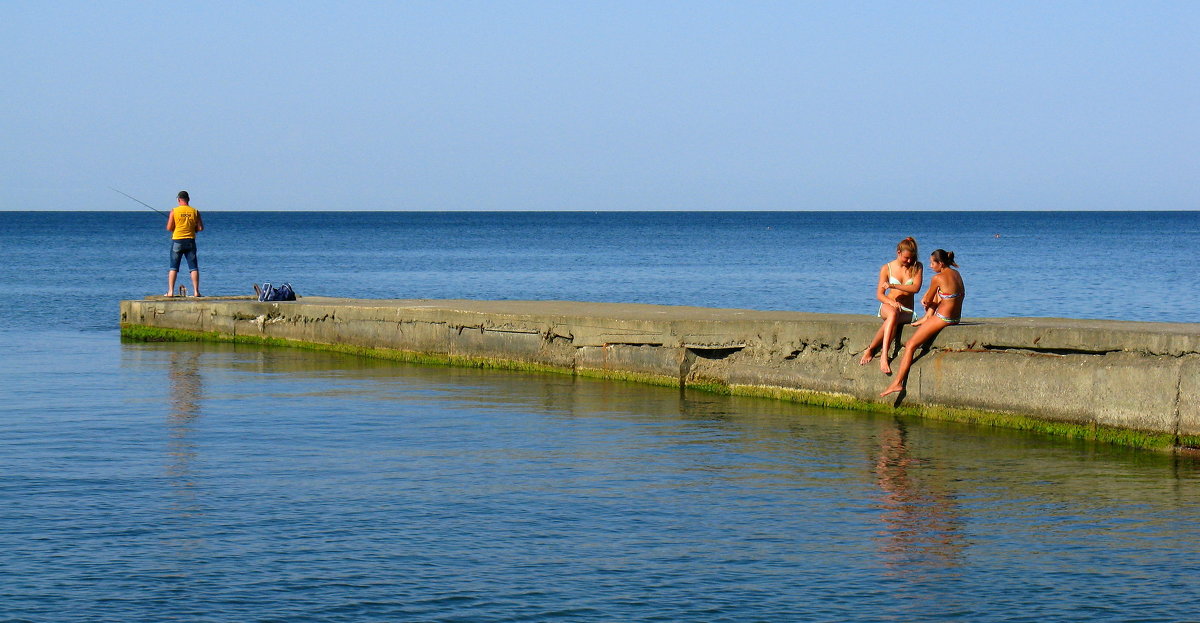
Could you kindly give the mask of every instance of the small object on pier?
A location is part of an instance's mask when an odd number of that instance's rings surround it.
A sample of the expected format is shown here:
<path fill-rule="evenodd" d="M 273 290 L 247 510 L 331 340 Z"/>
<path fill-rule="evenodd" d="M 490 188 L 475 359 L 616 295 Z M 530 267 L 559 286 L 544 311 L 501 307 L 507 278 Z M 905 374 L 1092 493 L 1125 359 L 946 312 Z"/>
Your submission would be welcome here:
<path fill-rule="evenodd" d="M 293 301 L 297 300 L 297 296 L 289 283 L 282 283 L 279 287 L 275 287 L 269 282 L 264 282 L 261 287 L 258 300 L 261 302 L 272 301 Z"/>

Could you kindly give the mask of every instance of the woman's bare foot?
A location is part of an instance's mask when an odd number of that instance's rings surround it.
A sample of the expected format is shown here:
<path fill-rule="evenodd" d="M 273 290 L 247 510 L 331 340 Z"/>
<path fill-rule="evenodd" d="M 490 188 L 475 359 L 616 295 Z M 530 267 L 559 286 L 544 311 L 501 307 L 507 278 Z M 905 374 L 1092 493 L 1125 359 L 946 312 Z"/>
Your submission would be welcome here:
<path fill-rule="evenodd" d="M 859 361 L 859 365 L 865 365 L 871 361 L 875 357 L 872 349 L 868 348 L 863 354 Z"/>
<path fill-rule="evenodd" d="M 903 391 L 904 387 L 897 383 L 893 383 L 880 394 L 880 397 L 884 397 L 890 394 L 897 393 Z"/>
<path fill-rule="evenodd" d="M 914 327 L 918 327 L 926 321 L 926 317 L 923 317 L 911 323 L 910 326 Z"/>
<path fill-rule="evenodd" d="M 162 296 L 166 297 L 172 297 L 176 296 L 171 292 L 169 291 Z"/>
<path fill-rule="evenodd" d="M 886 375 L 891 375 L 892 371 L 889 364 L 888 358 L 885 356 L 881 356 L 880 363 L 880 368 L 882 373 Z"/>

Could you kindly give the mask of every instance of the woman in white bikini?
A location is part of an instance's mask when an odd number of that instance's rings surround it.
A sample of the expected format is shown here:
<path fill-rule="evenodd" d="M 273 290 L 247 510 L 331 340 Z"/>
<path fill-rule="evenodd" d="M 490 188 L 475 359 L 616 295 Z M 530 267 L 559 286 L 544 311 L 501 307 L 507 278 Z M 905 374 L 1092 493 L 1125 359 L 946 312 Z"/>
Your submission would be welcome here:
<path fill-rule="evenodd" d="M 965 288 L 960 273 L 952 267 L 957 266 L 954 260 L 954 253 L 938 249 L 930 256 L 930 267 L 936 274 L 931 280 L 930 287 L 923 299 L 923 304 L 926 309 L 926 315 L 913 325 L 919 327 L 915 333 L 906 344 L 898 372 L 892 384 L 879 395 L 884 396 L 904 390 L 906 380 L 916 349 L 934 338 L 943 328 L 960 323 L 962 307 L 965 296 Z"/>
<path fill-rule="evenodd" d="M 878 316 L 883 319 L 883 323 L 860 359 L 859 364 L 864 366 L 873 359 L 876 349 L 880 350 L 880 369 L 885 374 L 891 374 L 888 357 L 894 340 L 898 340 L 900 324 L 912 321 L 915 294 L 920 291 L 923 278 L 923 267 L 917 260 L 917 243 L 911 236 L 899 242 L 896 249 L 896 259 L 882 266 L 880 270 L 877 286 L 877 298 L 880 302 Z"/>

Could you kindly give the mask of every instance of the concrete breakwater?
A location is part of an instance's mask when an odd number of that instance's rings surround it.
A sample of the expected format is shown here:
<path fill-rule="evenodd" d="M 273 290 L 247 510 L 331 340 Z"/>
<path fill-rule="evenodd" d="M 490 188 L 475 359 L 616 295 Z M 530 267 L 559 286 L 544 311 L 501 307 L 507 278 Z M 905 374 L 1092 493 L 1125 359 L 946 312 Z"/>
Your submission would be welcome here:
<path fill-rule="evenodd" d="M 914 364 L 905 393 L 885 399 L 876 396 L 889 383 L 874 363 L 861 367 L 856 361 L 880 324 L 870 316 L 560 301 L 376 300 L 305 297 L 297 302 L 261 303 L 248 297 L 190 299 L 152 298 L 120 302 L 122 335 L 144 339 L 197 339 L 287 344 L 417 361 L 539 369 L 796 400 L 825 405 L 904 412 L 945 419 L 972 421 L 1159 448 L 1200 448 L 1200 325 L 1030 318 L 973 319 L 943 331 Z"/>

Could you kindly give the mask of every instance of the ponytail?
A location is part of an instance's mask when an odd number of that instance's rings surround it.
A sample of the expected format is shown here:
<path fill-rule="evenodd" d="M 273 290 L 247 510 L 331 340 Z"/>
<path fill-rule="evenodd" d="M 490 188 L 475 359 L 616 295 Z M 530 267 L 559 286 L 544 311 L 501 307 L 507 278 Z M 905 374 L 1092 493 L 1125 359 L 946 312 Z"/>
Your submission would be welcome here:
<path fill-rule="evenodd" d="M 937 249 L 931 254 L 931 258 L 947 266 L 958 266 L 954 260 L 954 252 L 941 249 Z"/>

